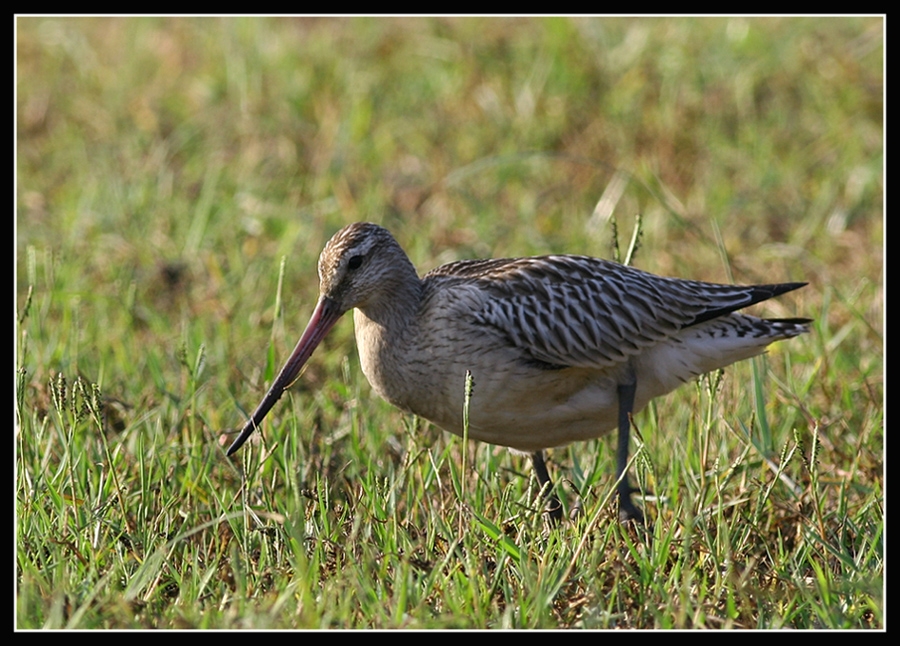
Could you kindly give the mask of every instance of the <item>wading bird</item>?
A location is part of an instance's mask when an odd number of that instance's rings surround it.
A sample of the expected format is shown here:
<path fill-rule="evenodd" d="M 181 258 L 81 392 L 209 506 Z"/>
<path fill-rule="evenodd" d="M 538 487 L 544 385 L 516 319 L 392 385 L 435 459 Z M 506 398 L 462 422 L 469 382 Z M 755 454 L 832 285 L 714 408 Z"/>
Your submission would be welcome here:
<path fill-rule="evenodd" d="M 544 460 L 544 449 L 601 436 L 614 429 L 618 430 L 617 467 L 620 519 L 643 519 L 634 503 L 626 471 L 631 415 L 643 409 L 652 398 L 668 393 L 688 380 L 763 352 L 769 343 L 808 332 L 809 318 L 766 319 L 735 313 L 739 309 L 798 288 L 807 283 L 737 286 L 660 277 L 609 261 L 574 255 L 460 261 L 441 266 L 421 277 L 389 231 L 372 223 L 354 223 L 338 231 L 325 246 L 318 261 L 320 296 L 305 332 L 266 395 L 227 452 L 232 456 L 259 425 L 339 318 L 352 308 L 362 370 L 376 392 L 390 403 L 462 436 L 466 371 L 472 374 L 475 385 L 470 399 L 468 437 L 528 453 L 554 520 L 562 516 Z"/>

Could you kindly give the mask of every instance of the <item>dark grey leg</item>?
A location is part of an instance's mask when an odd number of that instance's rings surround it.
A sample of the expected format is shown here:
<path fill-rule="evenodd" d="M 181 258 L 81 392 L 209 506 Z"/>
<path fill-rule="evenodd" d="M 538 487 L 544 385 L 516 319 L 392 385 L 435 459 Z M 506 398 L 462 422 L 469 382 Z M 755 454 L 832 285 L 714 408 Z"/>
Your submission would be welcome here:
<path fill-rule="evenodd" d="M 537 451 L 531 454 L 533 468 L 544 496 L 546 503 L 547 512 L 552 520 L 557 523 L 562 520 L 562 510 L 560 501 L 553 492 L 553 484 L 551 480 L 545 463 L 543 451 Z"/>
<path fill-rule="evenodd" d="M 634 520 L 639 523 L 643 522 L 643 513 L 631 502 L 631 494 L 636 490 L 631 487 L 626 471 L 629 450 L 630 416 L 633 411 L 634 400 L 636 388 L 636 382 L 618 385 L 617 390 L 619 405 L 618 428 L 617 463 L 616 475 L 619 480 L 617 491 L 619 499 L 619 517 L 620 521 Z"/>

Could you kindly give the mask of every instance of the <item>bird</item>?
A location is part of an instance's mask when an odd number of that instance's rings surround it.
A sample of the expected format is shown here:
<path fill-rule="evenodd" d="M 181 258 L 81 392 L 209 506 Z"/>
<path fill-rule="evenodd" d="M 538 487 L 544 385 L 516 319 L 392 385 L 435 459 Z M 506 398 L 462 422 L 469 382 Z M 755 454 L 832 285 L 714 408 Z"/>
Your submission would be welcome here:
<path fill-rule="evenodd" d="M 457 261 L 439 266 L 420 278 L 412 262 L 391 233 L 378 224 L 359 222 L 344 226 L 326 243 L 318 259 L 319 297 L 305 331 L 266 394 L 227 451 L 229 457 L 242 446 L 297 377 L 309 357 L 339 319 L 352 308 L 361 369 L 375 392 L 395 407 L 418 416 L 453 434 L 463 436 L 466 374 L 475 382 L 469 395 L 467 438 L 529 454 L 548 514 L 557 522 L 563 516 L 545 461 L 545 450 L 617 432 L 616 471 L 620 521 L 643 522 L 643 514 L 631 499 L 634 490 L 626 473 L 632 416 L 660 396 L 701 375 L 764 352 L 770 343 L 809 332 L 810 318 L 763 319 L 735 311 L 799 288 L 808 283 L 732 285 L 662 277 L 608 260 L 578 255 L 560 255 Z"/>

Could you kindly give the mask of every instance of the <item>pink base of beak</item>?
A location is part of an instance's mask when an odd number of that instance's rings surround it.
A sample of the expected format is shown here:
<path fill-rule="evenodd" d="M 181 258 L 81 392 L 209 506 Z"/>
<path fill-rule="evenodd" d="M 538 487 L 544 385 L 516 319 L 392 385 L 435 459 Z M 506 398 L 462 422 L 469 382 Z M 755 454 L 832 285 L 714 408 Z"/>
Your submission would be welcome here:
<path fill-rule="evenodd" d="M 337 321 L 344 313 L 333 300 L 321 297 L 304 332 L 291 355 L 284 365 L 264 398 L 242 429 L 238 437 L 227 450 L 226 455 L 231 456 L 243 445 L 252 433 L 261 423 L 268 412 L 281 397 L 286 389 L 290 387 L 313 352 Z"/>

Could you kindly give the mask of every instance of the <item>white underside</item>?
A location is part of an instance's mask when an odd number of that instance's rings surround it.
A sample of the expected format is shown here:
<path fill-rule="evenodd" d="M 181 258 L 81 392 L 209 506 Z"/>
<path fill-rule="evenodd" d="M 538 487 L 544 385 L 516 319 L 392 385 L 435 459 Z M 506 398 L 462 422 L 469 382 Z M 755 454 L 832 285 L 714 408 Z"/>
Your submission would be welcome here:
<path fill-rule="evenodd" d="M 643 409 L 651 399 L 667 393 L 698 376 L 763 352 L 768 344 L 780 337 L 729 336 L 728 331 L 750 317 L 732 313 L 726 317 L 688 328 L 673 337 L 644 350 L 620 366 L 602 370 L 586 368 L 544 369 L 523 362 L 521 351 L 503 343 L 499 336 L 487 343 L 483 336 L 476 339 L 454 327 L 443 327 L 440 338 L 412 335 L 421 342 L 405 351 L 394 345 L 386 356 L 361 354 L 363 370 L 376 392 L 396 406 L 416 414 L 457 435 L 461 435 L 466 370 L 472 374 L 475 383 L 471 399 L 468 436 L 473 439 L 529 452 L 599 437 L 616 428 L 618 417 L 617 385 L 627 381 L 632 370 L 637 383 L 633 414 Z M 357 315 L 357 332 L 359 345 L 377 349 L 379 345 L 364 338 L 370 331 Z"/>

